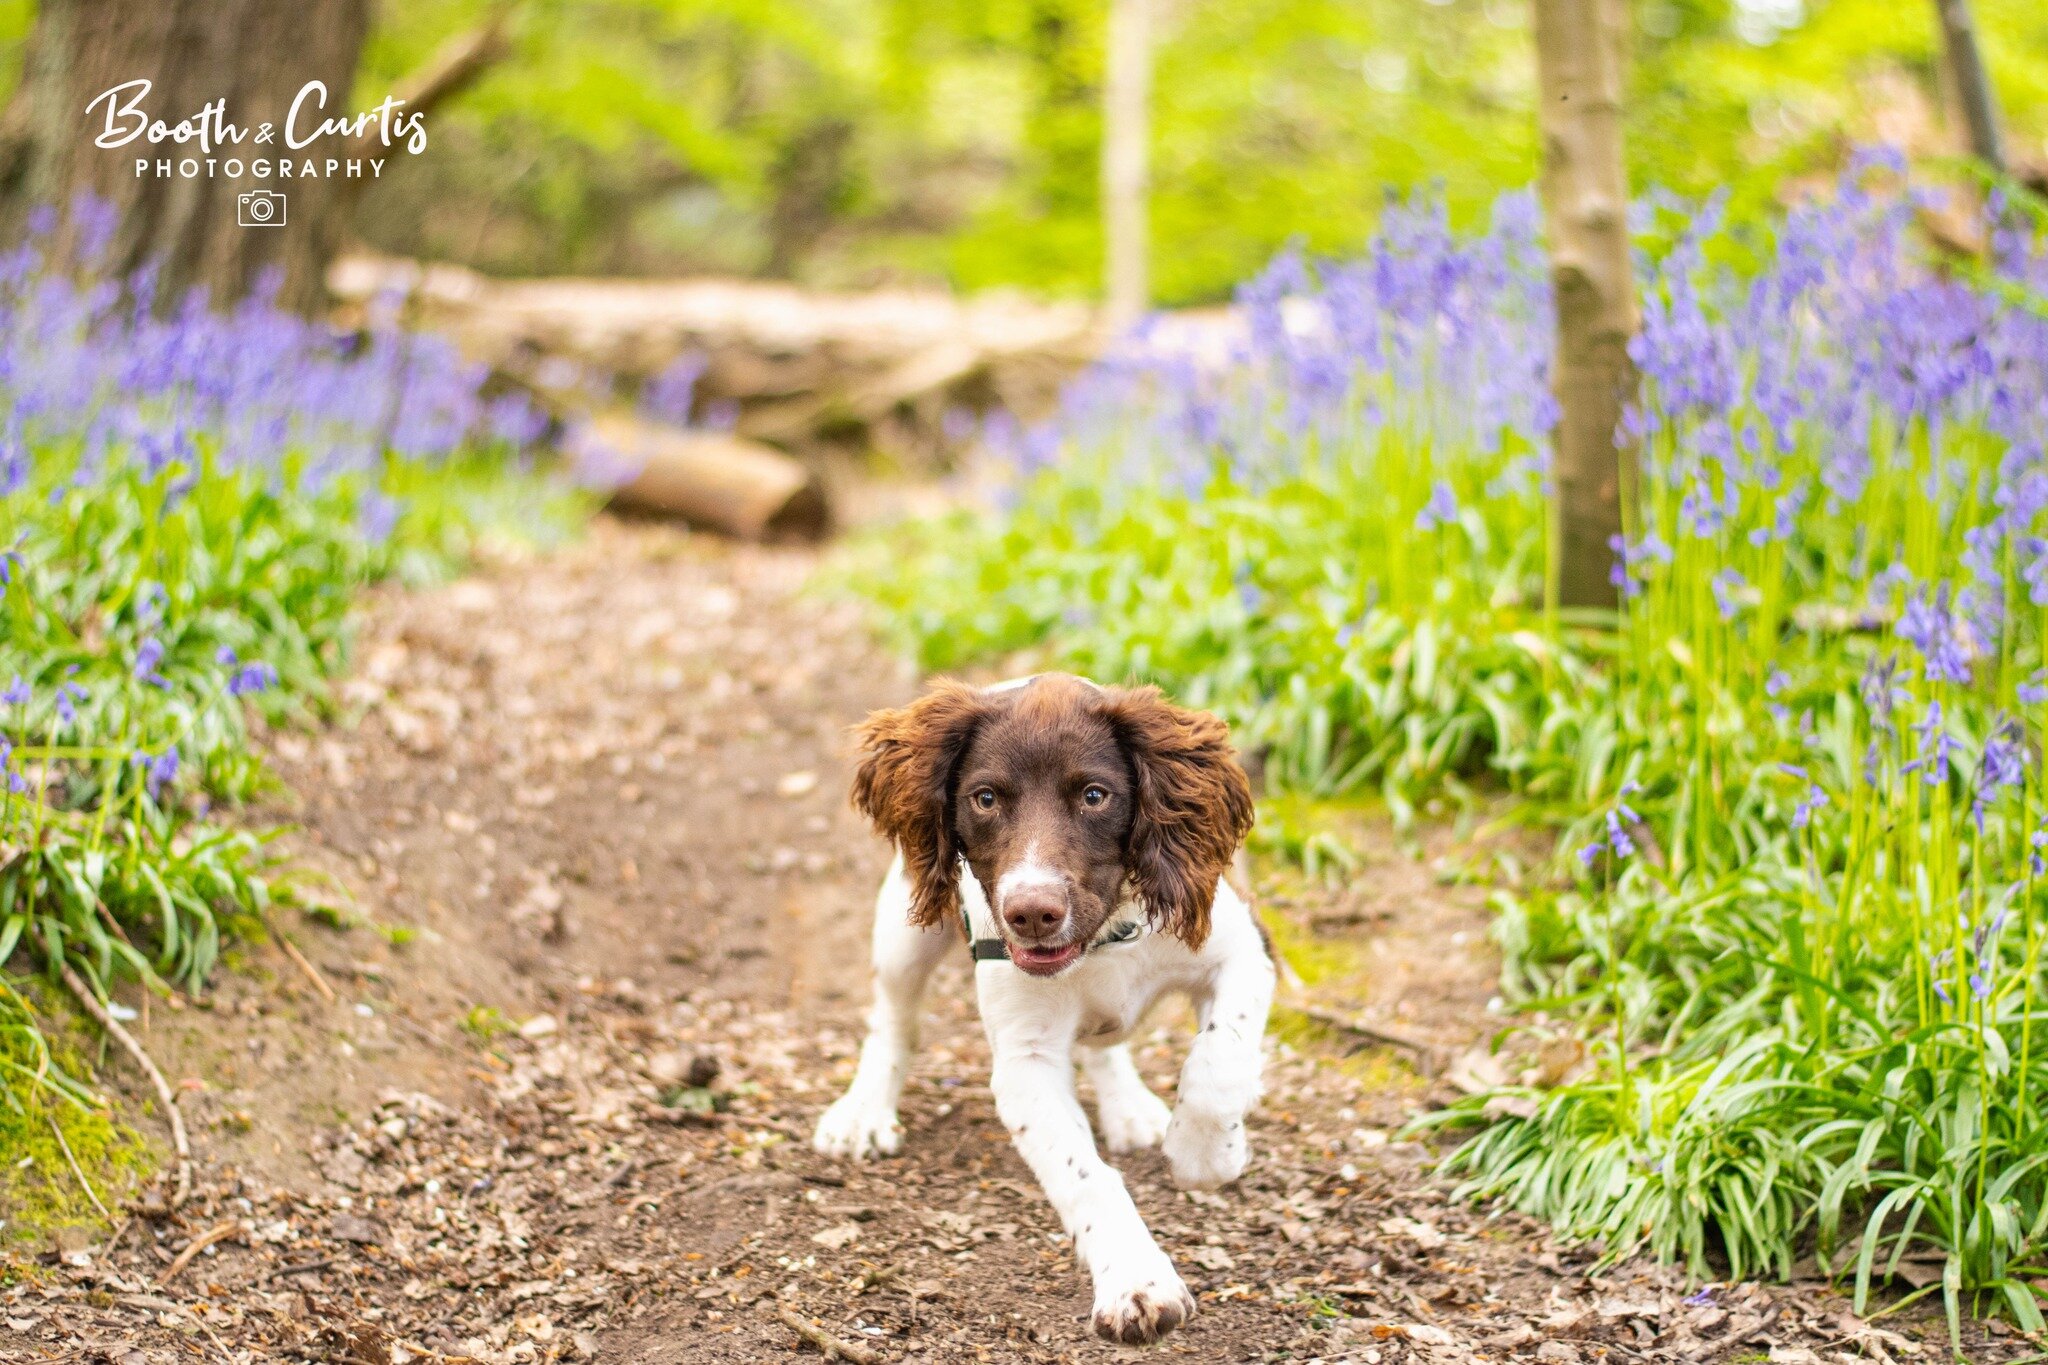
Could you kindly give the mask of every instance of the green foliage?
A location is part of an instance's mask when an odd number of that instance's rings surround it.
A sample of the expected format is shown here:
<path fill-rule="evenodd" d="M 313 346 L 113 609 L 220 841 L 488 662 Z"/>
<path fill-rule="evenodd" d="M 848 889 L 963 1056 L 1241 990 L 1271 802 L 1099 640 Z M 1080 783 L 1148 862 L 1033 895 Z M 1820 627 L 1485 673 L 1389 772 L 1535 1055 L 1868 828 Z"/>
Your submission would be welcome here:
<path fill-rule="evenodd" d="M 127 973 L 198 989 L 215 967 L 223 935 L 253 927 L 272 899 L 268 835 L 218 823 L 210 807 L 247 798 L 262 781 L 261 761 L 250 749 L 245 699 L 280 720 L 321 706 L 327 679 L 345 664 L 346 617 L 360 584 L 407 566 L 418 573 L 466 544 L 470 493 L 502 482 L 494 461 L 451 462 L 428 475 L 394 458 L 380 492 L 407 494 L 406 508 L 390 538 L 374 542 L 359 531 L 360 475 L 315 482 L 294 467 L 272 472 L 224 466 L 206 444 L 193 467 L 173 462 L 154 472 L 117 454 L 79 481 L 75 448 L 46 447 L 36 453 L 34 482 L 5 502 L 6 531 L 16 547 L 0 607 L 5 633 L 0 668 L 23 699 L 0 706 L 11 784 L 0 796 L 0 961 L 22 946 L 51 963 L 70 962 L 97 984 Z"/>
<path fill-rule="evenodd" d="M 1105 0 L 759 0 L 527 0 L 512 10 L 512 54 L 430 119 L 428 151 L 399 159 L 367 192 L 355 228 L 381 249 L 475 264 L 493 273 L 777 273 L 843 286 L 902 276 L 1075 295 L 1097 291 L 1101 250 L 1097 169 Z M 1476 222 L 1496 194 L 1536 175 L 1533 44 L 1522 0 L 1197 0 L 1157 7 L 1151 227 L 1157 299 L 1170 306 L 1218 300 L 1289 240 L 1333 256 L 1354 252 L 1378 224 L 1387 193 L 1437 186 L 1459 222 Z M 1627 140 L 1633 183 L 1694 196 L 1725 188 L 1737 221 L 1754 222 L 1840 167 L 1849 146 L 1894 141 L 1922 160 L 1961 148 L 1942 111 L 1933 7 L 1922 0 L 1813 0 L 1788 8 L 1723 0 L 1635 0 Z M 1972 0 L 2014 160 L 2048 163 L 2048 14 L 2030 0 Z M 451 39 L 482 24 L 498 0 L 423 0 L 382 7 L 357 80 L 357 104 L 373 104 Z M 32 7 L 0 3 L 0 95 L 16 81 Z"/>
<path fill-rule="evenodd" d="M 1097 289 L 1100 251 L 1098 179 L 1103 0 L 839 0 L 826 6 L 698 0 L 553 0 L 518 11 L 517 54 L 435 119 L 428 155 L 372 190 L 361 226 L 379 245 L 508 270 L 774 270 L 840 284 L 907 272 L 973 288 L 1007 284 L 1083 296 Z M 1170 305 L 1216 300 L 1289 240 L 1318 253 L 1349 254 L 1375 230 L 1388 193 L 1436 185 L 1459 222 L 1477 221 L 1497 193 L 1535 177 L 1533 50 L 1525 5 L 1502 0 L 1204 0 L 1158 8 L 1151 216 L 1157 298 Z M 1780 28 L 1767 8 L 1721 0 L 1638 0 L 1627 141 L 1634 183 L 1695 196 L 1725 188 L 1737 221 L 1758 222 L 1804 184 L 1834 174 L 1850 145 L 1894 140 L 1922 158 L 1955 146 L 1941 113 L 1932 7 L 1881 0 L 1812 0 Z M 1975 0 L 1974 10 L 2017 160 L 2048 160 L 2048 18 L 2028 0 Z M 483 0 L 436 0 L 385 10 L 361 82 L 379 92 L 485 13 Z"/>

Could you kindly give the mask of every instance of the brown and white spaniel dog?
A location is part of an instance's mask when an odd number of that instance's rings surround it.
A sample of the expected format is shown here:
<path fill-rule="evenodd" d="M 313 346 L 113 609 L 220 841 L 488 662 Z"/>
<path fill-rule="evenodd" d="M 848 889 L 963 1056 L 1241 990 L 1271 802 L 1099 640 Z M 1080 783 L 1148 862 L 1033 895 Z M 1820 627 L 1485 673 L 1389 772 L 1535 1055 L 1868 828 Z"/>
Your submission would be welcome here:
<path fill-rule="evenodd" d="M 857 731 L 862 747 L 853 802 L 898 849 L 878 898 L 872 945 L 876 987 L 857 1073 L 847 1092 L 822 1115 L 813 1142 L 819 1152 L 859 1159 L 899 1149 L 898 1100 L 916 1040 L 922 995 L 933 966 L 965 936 L 974 958 L 979 1010 L 994 1058 L 991 1085 L 998 1113 L 1070 1233 L 1093 1280 L 1095 1329 L 1114 1342 L 1152 1342 L 1191 1317 L 1196 1303 L 1135 1207 L 1118 1172 L 1102 1160 L 1073 1084 L 1076 1059 L 1095 1087 L 1102 1140 L 1112 1154 L 1161 1144 L 1179 1186 L 1211 1190 L 1239 1177 L 1247 1157 L 1244 1117 L 1260 1093 L 1263 1036 L 1276 970 L 1251 907 L 1224 877 L 1254 818 L 1251 788 L 1217 717 L 1168 704 L 1155 689 L 1107 689 L 1071 675 L 1046 674 L 982 689 L 942 680 L 910 707 L 873 714 Z M 1172 1111 L 1144 1085 L 1125 1044 L 1153 1004 L 1170 991 L 1191 997 L 1198 1022 Z"/>

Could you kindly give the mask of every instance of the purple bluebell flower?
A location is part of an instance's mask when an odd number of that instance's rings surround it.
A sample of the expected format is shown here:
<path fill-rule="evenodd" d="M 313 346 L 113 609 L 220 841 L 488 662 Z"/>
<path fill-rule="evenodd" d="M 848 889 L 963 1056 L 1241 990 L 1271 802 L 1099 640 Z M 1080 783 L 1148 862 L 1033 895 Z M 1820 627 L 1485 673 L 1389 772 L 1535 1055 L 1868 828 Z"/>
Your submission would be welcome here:
<path fill-rule="evenodd" d="M 1632 778 L 1624 781 L 1617 795 L 1614 809 L 1622 818 L 1631 824 L 1640 824 L 1642 819 L 1628 803 L 1628 798 L 1641 792 L 1642 788 L 1638 781 Z"/>
<path fill-rule="evenodd" d="M 227 688 L 230 695 L 239 696 L 268 690 L 278 683 L 278 675 L 274 666 L 265 661 L 256 661 L 241 667 L 235 671 L 228 681 Z"/>
<path fill-rule="evenodd" d="M 1877 733 L 1891 734 L 1895 707 L 1901 696 L 1895 677 L 1897 664 L 1896 655 L 1872 656 L 1866 666 L 1859 682 L 1859 694 Z"/>
<path fill-rule="evenodd" d="M 690 422 L 697 384 L 708 368 L 708 362 L 701 353 L 689 352 L 677 357 L 649 382 L 642 396 L 642 406 L 652 415 L 687 427 Z"/>
<path fill-rule="evenodd" d="M 1796 830 L 1803 830 L 1808 826 L 1814 813 L 1829 804 L 1829 798 L 1823 789 L 1816 784 L 1810 785 L 1805 794 L 1795 807 L 1792 818 L 1792 827 Z"/>
<path fill-rule="evenodd" d="M 1621 590 L 1623 598 L 1633 598 L 1642 592 L 1644 586 L 1643 567 L 1650 564 L 1667 564 L 1672 561 L 1673 552 L 1670 546 L 1651 531 L 1633 545 L 1619 535 L 1610 537 L 1609 544 L 1615 555 L 1614 565 L 1610 570 L 1610 582 Z"/>
<path fill-rule="evenodd" d="M 76 703 L 83 701 L 90 695 L 82 685 L 67 681 L 58 687 L 55 694 L 55 710 L 57 718 L 62 725 L 69 726 L 75 724 L 78 718 Z"/>
<path fill-rule="evenodd" d="M 1937 953 L 1929 954 L 1927 959 L 1932 988 L 1944 1005 L 1954 1004 L 1953 998 L 1945 987 L 1943 979 L 1953 958 L 1952 950 L 1945 949 Z"/>
<path fill-rule="evenodd" d="M 1459 506 L 1454 493 L 1447 481 L 1438 478 L 1433 484 L 1429 498 L 1418 513 L 1415 522 L 1415 528 L 1419 531 L 1428 531 L 1455 522 L 1459 515 Z"/>
<path fill-rule="evenodd" d="M 1779 720 L 1787 719 L 1790 714 L 1789 707 L 1778 699 L 1792 688 L 1792 679 L 1783 669 L 1774 667 L 1766 677 L 1765 690 L 1768 711 Z"/>
<path fill-rule="evenodd" d="M 1630 835 L 1619 810 L 1610 810 L 1606 817 L 1607 832 L 1606 837 L 1607 846 L 1616 858 L 1626 860 L 1636 853 L 1637 847 Z"/>
<path fill-rule="evenodd" d="M 1965 683 L 1970 680 L 1969 662 L 1961 647 L 1950 608 L 1950 588 L 1944 583 L 1933 593 L 1921 592 L 1910 599 L 1897 627 L 1898 634 L 1920 652 L 1925 662 L 1925 673 L 1930 681 Z"/>
<path fill-rule="evenodd" d="M 21 675 L 16 674 L 4 692 L 0 692 L 0 703 L 12 706 L 23 706 L 31 700 L 31 690 Z"/>
<path fill-rule="evenodd" d="M 144 640 L 138 648 L 132 672 L 135 679 L 160 689 L 167 689 L 170 683 L 158 670 L 165 654 L 165 648 L 159 639 L 153 636 Z"/>
<path fill-rule="evenodd" d="M 131 760 L 144 774 L 147 795 L 153 801 L 159 800 L 164 787 L 174 781 L 180 769 L 180 753 L 177 745 L 168 746 L 161 754 L 152 755 L 144 751 L 136 751 Z"/>
<path fill-rule="evenodd" d="M 1921 771 L 1925 783 L 1930 786 L 1937 785 L 1949 779 L 1951 763 L 1950 756 L 1958 743 L 1945 726 L 1940 702 L 1930 702 L 1922 719 L 1911 728 L 1921 741 L 1915 757 L 1903 766 L 1903 772 Z"/>
<path fill-rule="evenodd" d="M 388 540 L 396 528 L 404 505 L 397 499 L 373 490 L 364 494 L 359 506 L 357 522 L 360 533 L 367 544 L 381 545 Z"/>
<path fill-rule="evenodd" d="M 1743 595 L 1749 587 L 1747 581 L 1739 571 L 1731 567 L 1724 567 L 1715 573 L 1709 583 L 1720 619 L 1724 622 L 1732 621 L 1744 608 Z"/>
<path fill-rule="evenodd" d="M 1987 809 L 2002 791 L 2018 788 L 2025 780 L 2025 772 L 2022 754 L 2023 733 L 2017 721 L 2008 716 L 1997 722 L 1986 740 L 1981 754 L 1973 794 L 1973 818 L 1981 833 Z"/>

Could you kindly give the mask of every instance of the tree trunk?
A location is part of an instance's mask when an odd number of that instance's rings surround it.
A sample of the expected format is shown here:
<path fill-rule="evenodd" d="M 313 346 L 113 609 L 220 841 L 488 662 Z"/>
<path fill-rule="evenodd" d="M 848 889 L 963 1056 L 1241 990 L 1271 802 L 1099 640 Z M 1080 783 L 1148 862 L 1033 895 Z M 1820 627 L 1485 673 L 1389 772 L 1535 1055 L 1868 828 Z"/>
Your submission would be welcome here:
<path fill-rule="evenodd" d="M 1629 245 L 1621 118 L 1626 17 L 1623 0 L 1534 0 L 1543 157 L 1541 182 L 1557 316 L 1553 385 L 1562 412 L 1554 440 L 1559 601 L 1567 607 L 1614 605 L 1612 540 L 1622 534 L 1624 500 L 1635 496 L 1635 450 L 1619 433 L 1620 412 L 1634 389 L 1635 373 L 1626 349 L 1639 324 Z"/>
<path fill-rule="evenodd" d="M 2002 172 L 2005 168 L 1998 128 L 1995 102 L 1977 42 L 1973 19 L 1966 0 L 1935 0 L 1948 71 L 1965 119 L 1972 153 L 1991 169 Z"/>
<path fill-rule="evenodd" d="M 1147 221 L 1149 114 L 1152 54 L 1149 0 L 1110 0 L 1105 88 L 1102 184 L 1106 246 L 1105 275 L 1105 317 L 1111 328 L 1125 328 L 1142 315 L 1149 303 Z"/>
<path fill-rule="evenodd" d="M 121 275 L 155 262 L 161 299 L 173 302 L 198 285 L 220 302 L 241 296 L 266 269 L 282 270 L 282 302 L 304 310 L 320 302 L 324 268 L 340 243 L 344 178 L 324 174 L 326 161 L 384 157 L 387 174 L 403 149 L 365 147 L 335 135 L 292 149 L 285 142 L 286 119 L 303 86 L 317 80 L 327 87 L 325 104 L 309 94 L 294 125 L 302 138 L 326 118 L 352 116 L 351 84 L 370 19 L 366 0 L 43 0 L 29 41 L 22 82 L 3 123 L 11 142 L 0 168 L 8 220 L 16 225 L 39 204 L 67 210 L 86 192 L 112 206 L 120 218 L 101 268 Z M 224 99 L 224 118 L 244 130 L 244 140 L 202 151 L 198 142 L 136 140 L 116 149 L 94 145 L 108 126 L 110 104 L 127 102 L 128 92 L 87 109 L 101 93 L 137 79 L 152 82 L 138 108 L 172 127 Z M 284 195 L 282 226 L 243 226 L 240 196 L 263 189 Z M 271 142 L 256 144 L 263 123 L 275 126 Z M 225 174 L 230 161 L 242 163 L 239 178 Z M 253 175 L 256 162 L 266 163 L 267 177 Z M 308 160 L 323 174 L 302 175 Z M 279 175 L 281 159 L 297 174 Z"/>

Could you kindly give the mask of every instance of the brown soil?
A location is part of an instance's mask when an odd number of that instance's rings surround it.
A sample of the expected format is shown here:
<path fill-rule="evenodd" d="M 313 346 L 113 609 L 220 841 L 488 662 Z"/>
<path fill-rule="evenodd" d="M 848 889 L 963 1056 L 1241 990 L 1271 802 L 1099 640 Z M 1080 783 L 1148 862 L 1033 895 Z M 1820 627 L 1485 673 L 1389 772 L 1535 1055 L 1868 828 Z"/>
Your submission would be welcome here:
<path fill-rule="evenodd" d="M 300 829 L 290 849 L 361 922 L 344 932 L 282 919 L 335 1000 L 272 944 L 253 949 L 205 1007 L 155 1008 L 143 1037 L 176 1082 L 203 1158 L 196 1197 L 178 1212 L 137 1210 L 110 1239 L 29 1265 L 0 1299 L 0 1360 L 673 1361 L 759 1361 L 804 1352 L 792 1316 L 882 1361 L 1135 1359 L 1090 1337 L 1086 1277 L 994 1116 L 963 962 L 941 971 L 899 1158 L 856 1167 L 811 1154 L 809 1125 L 850 1073 L 866 991 L 865 938 L 885 851 L 844 805 L 847 724 L 915 692 L 914 673 L 876 652 L 850 609 L 802 592 L 816 559 L 600 520 L 584 544 L 545 559 L 504 559 L 445 589 L 373 601 L 343 726 L 270 741 Z M 1262 868 L 1270 912 L 1304 963 L 1350 962 L 1293 1000 L 1398 1039 L 1396 1047 L 1343 1056 L 1360 1038 L 1282 1010 L 1247 1179 L 1219 1196 L 1175 1192 L 1153 1153 L 1123 1162 L 1136 1198 L 1201 1300 L 1197 1318 L 1158 1350 L 1190 1360 L 1759 1360 L 1804 1363 L 1921 1353 L 1927 1321 L 1866 1327 L 1826 1290 L 1722 1286 L 1698 1298 L 1670 1271 L 1636 1264 L 1600 1273 L 1525 1221 L 1452 1202 L 1399 1129 L 1432 1088 L 1412 1070 L 1471 1069 L 1492 989 L 1481 887 L 1453 884 L 1471 846 L 1442 831 L 1407 853 L 1384 835 L 1346 893 Z M 1171 1014 L 1139 1049 L 1142 1069 L 1169 1093 L 1182 1043 Z M 1977 1359 L 2029 1353 L 2018 1337 L 1971 1330 Z M 222 1235 L 190 1259 L 178 1253 L 210 1230 Z"/>

